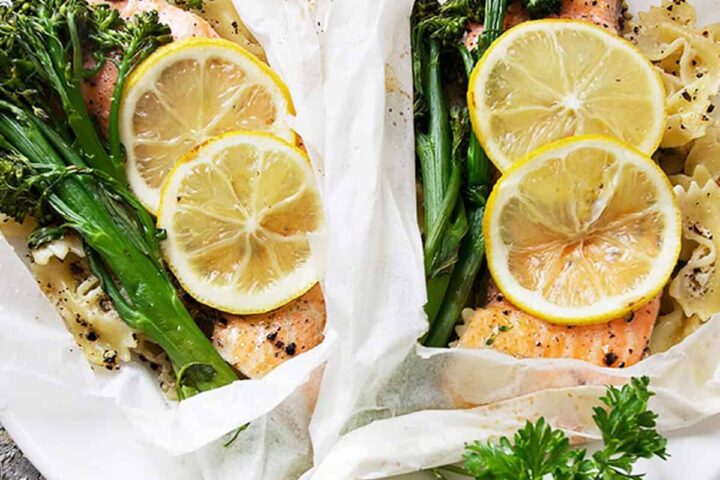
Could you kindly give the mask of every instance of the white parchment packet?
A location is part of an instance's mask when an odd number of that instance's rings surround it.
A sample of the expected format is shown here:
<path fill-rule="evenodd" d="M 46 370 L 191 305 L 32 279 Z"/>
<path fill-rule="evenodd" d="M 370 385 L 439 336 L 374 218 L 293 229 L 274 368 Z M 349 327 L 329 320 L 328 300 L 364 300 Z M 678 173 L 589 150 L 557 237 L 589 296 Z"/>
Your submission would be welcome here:
<path fill-rule="evenodd" d="M 261 379 L 239 381 L 223 388 L 201 394 L 179 403 L 167 401 L 158 387 L 155 375 L 139 364 L 131 363 L 112 373 L 90 368 L 53 307 L 42 293 L 21 259 L 25 252 L 24 239 L 16 238 L 7 239 L 0 238 L 0 418 L 18 438 L 26 439 L 22 431 L 34 418 L 44 418 L 51 412 L 59 428 L 65 428 L 61 441 L 87 451 L 89 425 L 85 425 L 85 417 L 97 425 L 116 420 L 119 413 L 131 426 L 133 434 L 160 454 L 180 455 L 194 452 L 237 428 L 270 412 L 308 381 L 309 376 L 325 361 L 333 346 L 333 332 L 317 347 L 283 364 Z M 321 191 L 323 187 L 324 114 L 319 29 L 321 12 L 311 3 L 298 0 L 244 0 L 238 2 L 239 13 L 264 46 L 271 65 L 289 85 L 297 113 L 291 124 L 302 136 L 313 161 Z M 236 442 L 247 447 L 250 438 L 255 448 L 244 450 L 261 468 L 255 470 L 243 464 L 249 478 L 263 478 L 269 465 L 280 460 L 271 459 L 267 442 L 286 451 L 286 459 L 291 458 L 290 451 L 301 449 L 307 459 L 309 449 L 301 434 L 265 436 L 265 432 L 272 432 L 268 425 L 279 425 L 283 414 L 276 412 L 256 423 Z M 98 474 L 91 461 L 71 466 L 58 455 L 43 452 L 32 456 L 50 479 L 55 467 L 65 468 L 62 478 L 82 478 Z M 306 404 L 305 421 L 300 414 L 288 420 L 285 430 L 305 430 L 310 411 Z M 35 434 L 32 439 L 18 442 L 29 452 L 47 440 Z M 315 238 L 312 245 L 320 259 L 324 258 L 324 238 Z M 150 471 L 145 477 L 136 471 L 131 478 L 166 478 Z M 119 463 L 113 466 L 110 476 L 120 475 L 125 468 Z M 285 410 L 296 404 L 308 403 L 306 398 L 285 402 Z M 329 214 L 328 229 L 335 230 L 332 220 L 340 217 Z M 238 448 L 220 451 L 223 458 Z M 204 472 L 212 471 L 212 463 L 205 462 Z M 98 440 L 108 435 L 100 429 L 97 433 Z M 331 197 L 326 199 L 326 205 L 332 210 Z M 220 474 L 209 475 L 205 478 L 223 478 Z M 166 458 L 157 465 L 174 462 Z M 53 452 L 56 447 L 48 446 L 46 452 Z M 116 405 L 109 409 L 108 400 Z M 103 404 L 102 409 L 91 406 Z"/>
<path fill-rule="evenodd" d="M 542 416 L 579 439 L 597 439 L 591 408 L 608 383 L 623 383 L 630 376 L 650 375 L 655 393 L 650 406 L 660 414 L 660 427 L 664 432 L 692 425 L 720 412 L 720 319 L 713 319 L 680 345 L 624 370 L 600 368 L 574 360 L 519 360 L 492 350 L 426 349 L 415 344 L 425 325 L 422 251 L 416 218 L 409 23 L 412 0 L 377 0 L 373 2 L 334 0 L 324 43 L 325 65 L 327 183 L 345 189 L 346 170 L 355 172 L 365 183 L 353 186 L 353 195 L 345 199 L 354 218 L 366 224 L 365 233 L 346 247 L 354 258 L 340 258 L 330 239 L 329 259 L 346 262 L 342 282 L 333 277 L 333 285 L 354 298 L 351 309 L 336 313 L 330 328 L 336 330 L 341 345 L 329 360 L 311 428 L 316 468 L 304 476 L 315 480 L 377 478 L 460 461 L 464 443 L 513 433 L 527 420 Z M 716 0 L 692 0 L 702 24 L 720 20 L 720 3 Z M 631 11 L 645 10 L 654 0 L 630 0 Z"/>

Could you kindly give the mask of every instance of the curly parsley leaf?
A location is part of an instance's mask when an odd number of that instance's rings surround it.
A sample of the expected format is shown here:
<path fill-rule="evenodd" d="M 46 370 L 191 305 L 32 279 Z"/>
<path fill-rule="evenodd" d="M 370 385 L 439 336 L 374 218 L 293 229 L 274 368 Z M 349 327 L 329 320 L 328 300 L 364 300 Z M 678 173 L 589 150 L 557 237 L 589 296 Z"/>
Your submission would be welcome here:
<path fill-rule="evenodd" d="M 643 475 L 633 474 L 633 466 L 638 459 L 657 457 L 665 460 L 669 456 L 666 450 L 667 440 L 656 431 L 657 414 L 648 409 L 648 399 L 654 394 L 648 390 L 649 378 L 632 378 L 630 383 L 620 388 L 611 386 L 600 400 L 605 406 L 595 406 L 593 418 L 602 436 L 604 447 L 589 457 L 585 449 L 572 450 L 568 439 L 562 431 L 554 429 L 541 417 L 534 423 L 528 422 L 510 439 L 502 436 L 497 443 L 487 442 L 476 442 L 467 446 L 464 467 L 467 474 L 479 480 L 543 480 L 549 478 L 560 480 L 639 480 Z"/>

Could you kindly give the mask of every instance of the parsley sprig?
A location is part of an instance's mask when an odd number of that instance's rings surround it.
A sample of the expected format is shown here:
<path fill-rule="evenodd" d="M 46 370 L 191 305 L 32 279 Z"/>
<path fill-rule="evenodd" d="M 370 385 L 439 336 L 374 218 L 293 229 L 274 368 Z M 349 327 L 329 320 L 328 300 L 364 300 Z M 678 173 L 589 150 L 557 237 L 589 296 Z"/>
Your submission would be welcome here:
<path fill-rule="evenodd" d="M 466 447 L 464 467 L 448 469 L 455 473 L 461 473 L 479 480 L 543 480 L 550 478 L 557 480 L 640 480 L 644 475 L 633 474 L 633 466 L 637 459 L 658 457 L 664 460 L 669 456 L 666 450 L 666 439 L 656 431 L 657 414 L 648 409 L 648 399 L 654 394 L 648 390 L 649 378 L 634 378 L 621 388 L 609 386 L 605 396 L 600 398 L 604 406 L 595 407 L 593 418 L 601 433 L 605 446 L 590 456 L 585 449 L 573 449 L 563 431 L 554 429 L 542 417 L 534 423 L 528 422 L 510 439 L 503 437 L 496 443 L 489 442 L 474 442 Z M 436 472 L 439 478 L 443 478 L 441 473 Z"/>

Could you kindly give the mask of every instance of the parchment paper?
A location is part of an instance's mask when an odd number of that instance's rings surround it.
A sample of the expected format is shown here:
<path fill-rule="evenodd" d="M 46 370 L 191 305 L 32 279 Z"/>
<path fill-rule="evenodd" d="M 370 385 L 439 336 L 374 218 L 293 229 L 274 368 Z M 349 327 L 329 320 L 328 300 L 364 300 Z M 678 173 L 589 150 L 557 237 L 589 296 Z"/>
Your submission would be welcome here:
<path fill-rule="evenodd" d="M 311 424 L 316 468 L 304 478 L 327 479 L 378 478 L 460 461 L 464 443 L 513 433 L 528 419 L 544 416 L 556 427 L 565 429 L 578 442 L 598 438 L 590 415 L 607 383 L 623 383 L 631 376 L 649 375 L 656 395 L 650 406 L 660 414 L 660 428 L 665 432 L 694 425 L 720 412 L 720 318 L 714 318 L 681 344 L 663 354 L 650 357 L 634 367 L 623 370 L 600 368 L 575 360 L 519 360 L 489 349 L 477 350 L 426 349 L 414 341 L 424 329 L 421 240 L 416 223 L 409 32 L 410 0 L 377 0 L 364 8 L 353 1 L 335 0 L 325 41 L 326 147 L 327 158 L 346 169 L 361 168 L 368 183 L 354 189 L 358 221 L 368 222 L 367 233 L 348 249 L 359 263 L 348 267 L 340 284 L 354 293 L 353 310 L 333 321 L 341 345 L 328 362 L 317 409 Z M 720 20 L 720 3 L 716 0 L 692 0 L 702 24 Z M 645 10 L 653 1 L 630 0 L 631 11 Z M 350 53 L 357 63 L 352 66 L 345 60 Z M 704 445 L 696 444 L 699 452 L 707 452 Z M 718 478 L 718 471 L 709 476 L 692 478 Z M 336 183 L 345 178 L 335 171 Z M 331 244 L 328 256 L 336 258 Z M 341 131 L 352 133 L 341 138 Z"/>
<path fill-rule="evenodd" d="M 252 478 L 284 478 L 285 472 L 295 471 L 295 478 L 308 467 L 309 439 L 304 435 L 312 406 L 302 387 L 333 349 L 333 331 L 320 346 L 281 365 L 262 379 L 240 381 L 179 403 L 166 401 L 153 374 L 137 363 L 126 364 L 117 372 L 92 370 L 21 259 L 24 254 L 23 239 L 0 239 L 0 418 L 22 447 L 48 478 L 150 478 L 197 478 L 200 470 L 204 478 L 233 478 L 225 467 L 229 458 Z M 306 1 L 244 0 L 238 3 L 241 16 L 262 42 L 271 64 L 288 83 L 298 114 L 292 125 L 300 132 L 311 155 L 322 191 L 323 135 L 322 69 L 315 5 Z M 246 447 L 240 455 L 236 446 L 224 450 L 221 446 L 227 433 L 262 416 L 236 443 Z M 131 454 L 131 459 L 109 458 L 115 445 L 122 445 L 119 455 Z M 323 238 L 314 240 L 324 270 Z M 273 447 L 286 452 L 283 460 L 271 454 Z M 304 414 L 289 415 L 286 411 L 294 407 Z M 73 448 L 87 456 L 81 461 Z M 138 446 L 128 447 L 134 437 Z M 36 418 L 50 423 L 37 425 Z M 287 398 L 300 388 L 296 398 Z M 199 448 L 215 442 L 198 454 Z"/>
<path fill-rule="evenodd" d="M 298 113 L 294 125 L 303 136 L 318 173 L 327 212 L 328 235 L 313 246 L 325 255 L 325 292 L 329 318 L 324 345 L 288 363 L 260 382 L 242 382 L 196 398 L 179 408 L 164 401 L 151 376 L 139 365 L 131 366 L 117 377 L 91 371 L 21 262 L 4 241 L 0 241 L 0 419 L 48 480 L 121 479 L 295 479 L 315 461 L 319 466 L 302 477 L 325 479 L 375 478 L 458 460 L 463 442 L 515 431 L 524 416 L 544 415 L 581 438 L 594 438 L 595 433 L 588 425 L 588 411 L 602 387 L 577 385 L 579 376 L 597 383 L 621 382 L 625 376 L 651 372 L 658 396 L 652 404 L 662 415 L 664 429 L 689 425 L 718 411 L 718 322 L 709 323 L 681 346 L 627 371 L 604 370 L 573 361 L 521 361 L 490 351 L 456 352 L 418 348 L 414 340 L 425 330 L 422 255 L 416 220 L 408 16 L 413 0 L 235 0 L 242 17 L 265 47 L 271 64 L 289 84 Z M 318 383 L 304 381 L 329 357 L 315 413 L 309 420 Z M 251 425 L 230 447 L 223 447 L 226 432 L 255 417 Z M 705 22 L 720 13 L 717 0 L 698 0 Z M 707 434 L 685 444 L 687 451 L 707 442 Z M 458 410 L 456 403 L 488 403 L 493 405 Z M 538 392 L 548 381 L 560 389 Z"/>

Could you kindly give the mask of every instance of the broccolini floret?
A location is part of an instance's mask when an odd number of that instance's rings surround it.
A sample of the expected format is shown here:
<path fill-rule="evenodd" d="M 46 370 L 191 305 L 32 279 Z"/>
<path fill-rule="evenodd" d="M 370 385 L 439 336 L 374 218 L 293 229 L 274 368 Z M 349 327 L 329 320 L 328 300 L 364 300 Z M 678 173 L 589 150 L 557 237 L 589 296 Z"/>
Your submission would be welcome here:
<path fill-rule="evenodd" d="M 465 33 L 469 22 L 482 24 L 484 17 L 485 0 L 449 0 L 441 4 L 436 0 L 420 0 L 416 2 L 414 13 L 414 23 L 418 29 L 431 38 L 438 39 L 447 47 L 460 40 Z"/>
<path fill-rule="evenodd" d="M 130 70 L 158 46 L 171 40 L 168 27 L 160 23 L 156 13 L 142 13 L 127 22 L 120 18 L 118 13 L 105 5 L 91 6 L 84 0 L 16 0 L 0 5 L 0 44 L 4 52 L 0 66 L 3 71 L 3 78 L 0 83 L 6 85 L 6 94 L 14 95 L 14 102 L 22 101 L 37 113 L 41 112 L 48 118 L 54 117 L 49 110 L 57 104 L 66 113 L 62 127 L 73 131 L 78 146 L 88 157 L 90 166 L 103 171 L 118 180 L 124 180 L 124 170 L 120 153 L 117 119 L 121 89 Z M 110 140 L 111 147 L 108 153 L 84 102 L 81 88 L 84 80 L 94 72 L 86 69 L 86 62 L 94 57 L 99 68 L 107 61 L 116 62 L 119 72 L 111 113 Z"/>
<path fill-rule="evenodd" d="M 553 14 L 557 14 L 560 10 L 562 6 L 563 0 L 523 0 L 523 4 L 530 17 L 534 19 L 546 17 Z"/>

